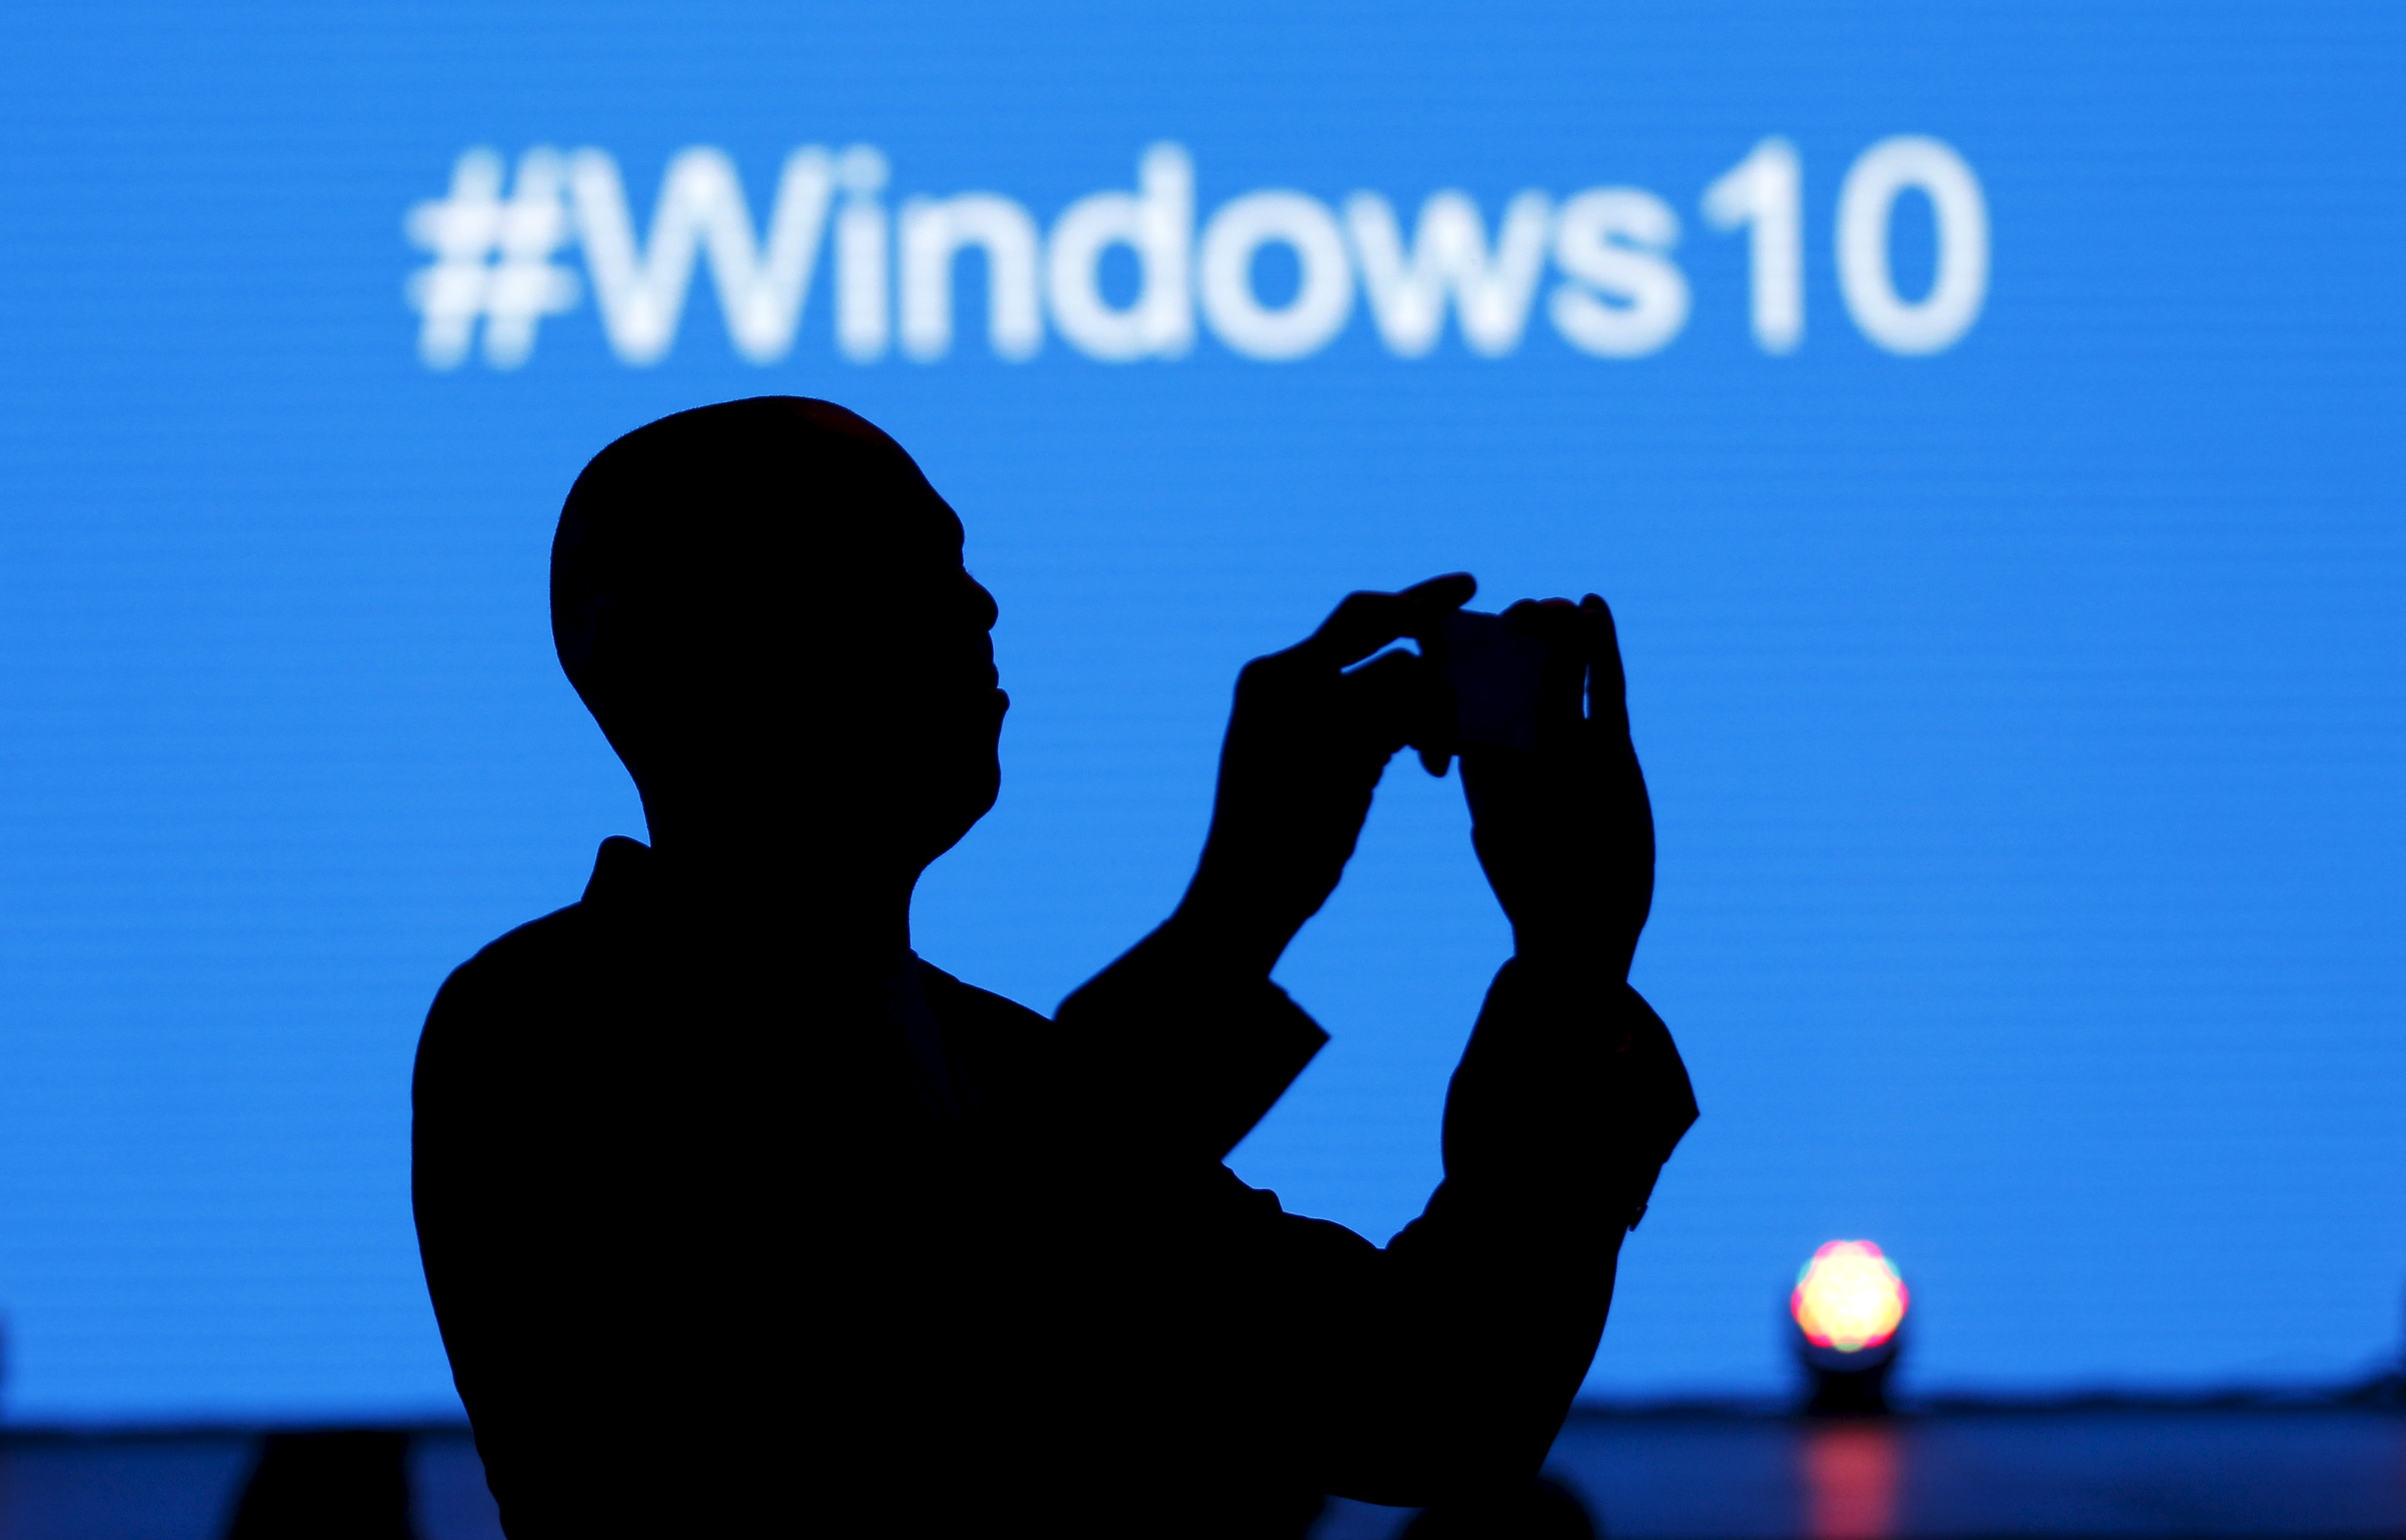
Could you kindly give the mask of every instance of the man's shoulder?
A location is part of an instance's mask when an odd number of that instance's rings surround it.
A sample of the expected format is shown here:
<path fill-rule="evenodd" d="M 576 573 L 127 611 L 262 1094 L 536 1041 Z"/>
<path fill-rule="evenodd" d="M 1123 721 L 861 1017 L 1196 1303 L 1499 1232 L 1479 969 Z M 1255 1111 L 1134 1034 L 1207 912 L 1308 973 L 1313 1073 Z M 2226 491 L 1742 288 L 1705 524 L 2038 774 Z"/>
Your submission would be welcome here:
<path fill-rule="evenodd" d="M 554 984 L 564 975 L 577 970 L 590 946 L 590 926 L 587 905 L 581 900 L 516 927 L 490 942 L 452 971 L 437 995 L 436 1011 L 447 1005 L 466 1005 L 492 995 Z"/>
<path fill-rule="evenodd" d="M 510 930 L 484 947 L 452 971 L 436 993 L 419 1039 L 415 1078 L 421 1111 L 430 1094 L 462 1094 L 472 1084 L 486 1082 L 517 1060 L 541 1056 L 541 1042 L 552 1023 L 573 1010 L 568 997 L 590 983 L 593 952 L 591 917 L 581 900 Z"/>
<path fill-rule="evenodd" d="M 601 843 L 593 875 L 578 900 L 504 933 L 454 969 L 438 993 L 430 1024 L 462 1008 L 471 1009 L 495 996 L 530 992 L 549 996 L 594 975 L 599 919 L 594 909 L 596 896 L 641 890 L 650 851 L 630 840 L 615 836 Z"/>

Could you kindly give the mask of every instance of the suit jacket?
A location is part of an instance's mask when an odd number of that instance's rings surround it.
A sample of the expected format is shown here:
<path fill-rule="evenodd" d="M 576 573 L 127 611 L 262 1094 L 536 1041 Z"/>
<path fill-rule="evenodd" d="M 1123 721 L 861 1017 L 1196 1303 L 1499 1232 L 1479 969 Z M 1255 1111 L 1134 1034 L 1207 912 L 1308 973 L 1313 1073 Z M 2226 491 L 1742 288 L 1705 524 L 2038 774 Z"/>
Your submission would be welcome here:
<path fill-rule="evenodd" d="M 1668 1032 L 1633 990 L 1507 964 L 1495 982 L 1448 1095 L 1444 1180 L 1422 1215 L 1382 1249 L 1336 1224 L 1289 1214 L 1222 1163 L 1325 1039 L 1282 992 L 1139 948 L 1045 1017 L 923 967 L 945 1094 L 886 1001 L 875 960 L 824 955 L 777 906 L 684 888 L 643 845 L 608 841 L 582 901 L 508 934 L 453 973 L 433 1003 L 417 1060 L 414 1187 L 423 1260 L 447 1350 L 511 1540 L 713 1533 L 939 1533 L 1023 1514 L 1061 1533 L 1295 1533 L 1323 1491 L 1411 1505 L 1525 1481 L 1535 1473 L 1597 1346 L 1621 1242 L 1695 1108 Z"/>

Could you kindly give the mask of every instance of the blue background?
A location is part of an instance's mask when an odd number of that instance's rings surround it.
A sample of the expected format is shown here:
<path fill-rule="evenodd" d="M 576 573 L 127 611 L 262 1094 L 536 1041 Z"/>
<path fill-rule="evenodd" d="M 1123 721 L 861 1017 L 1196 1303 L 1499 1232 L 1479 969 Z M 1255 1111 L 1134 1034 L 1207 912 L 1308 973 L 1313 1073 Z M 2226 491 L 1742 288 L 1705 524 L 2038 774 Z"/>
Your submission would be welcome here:
<path fill-rule="evenodd" d="M 630 426 L 701 401 L 777 390 L 836 397 L 896 431 L 966 517 L 1012 695 L 1003 803 L 922 889 L 919 950 L 961 975 L 1046 1007 L 1168 910 L 1197 849 L 1228 684 L 1243 658 L 1299 637 L 1342 591 L 1469 568 L 1490 599 L 1601 588 L 1618 606 L 1662 837 L 1661 889 L 1636 978 L 1680 1034 L 1705 1110 L 1632 1246 L 1592 1393 L 1764 1392 L 1784 1384 L 1777 1314 L 1796 1265 L 1833 1236 L 1880 1240 L 1916 1288 L 1915 1386 L 2001 1390 L 2343 1377 L 2395 1349 L 2406 1252 L 2406 1049 L 2399 1041 L 2401 700 L 2399 12 L 2371 7 L 1781 6 L 1133 7 L 21 7 L 0 70 L 0 1305 L 12 1337 L 8 1414 L 36 1420 L 442 1413 L 455 1405 L 418 1272 L 406 1205 L 407 1069 L 421 1012 L 446 970 L 502 930 L 575 897 L 602 836 L 642 829 L 632 793 L 550 657 L 544 564 L 557 502 L 586 457 Z M 1473 193 L 1491 220 L 1520 188 L 1648 187 L 1679 211 L 1694 315 L 1664 352 L 1623 362 L 1575 354 L 1542 320 L 1509 358 L 1391 357 L 1361 311 L 1330 348 L 1291 365 L 1242 360 L 1208 337 L 1182 361 L 1106 366 L 1052 339 L 1032 363 L 995 360 L 973 302 L 944 361 L 844 363 L 830 346 L 826 263 L 788 359 L 742 363 L 698 282 L 674 352 L 649 370 L 613 358 L 590 301 L 548 322 L 523 370 L 421 365 L 401 222 L 470 146 L 598 145 L 617 155 L 640 221 L 677 149 L 723 147 L 759 209 L 790 147 L 873 143 L 893 161 L 895 192 L 1000 190 L 1049 219 L 1165 138 L 1195 155 L 1201 211 L 1254 188 Z M 1280 974 L 1336 1040 L 1235 1162 L 1290 1203 L 1384 1236 L 1425 1196 L 1444 1078 L 1506 938 L 1469 856 L 1456 785 L 1397 764 L 1348 882 Z M 1837 178 L 1866 145 L 1898 132 L 1944 137 L 1985 184 L 1995 251 L 1986 312 L 1961 344 L 1925 360 L 1879 352 L 1847 319 L 1831 258 Z M 1807 335 L 1792 357 L 1765 357 L 1747 333 L 1745 246 L 1698 215 L 1702 188 L 1775 132 L 1804 157 Z M 1930 260 L 1909 215 L 1897 232 L 1900 274 Z"/>

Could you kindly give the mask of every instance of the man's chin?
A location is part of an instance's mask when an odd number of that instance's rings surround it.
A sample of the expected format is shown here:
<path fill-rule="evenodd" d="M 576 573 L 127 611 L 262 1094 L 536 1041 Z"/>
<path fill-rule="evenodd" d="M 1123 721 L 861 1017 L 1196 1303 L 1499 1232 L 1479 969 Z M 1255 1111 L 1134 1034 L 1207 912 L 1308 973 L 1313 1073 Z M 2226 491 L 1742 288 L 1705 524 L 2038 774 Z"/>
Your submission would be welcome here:
<path fill-rule="evenodd" d="M 925 854 L 921 864 L 930 863 L 954 848 L 994 806 L 1000 791 L 998 768 L 993 775 L 975 785 L 964 785 L 956 798 L 945 798 L 949 815 L 927 824 L 929 838 L 922 847 Z"/>

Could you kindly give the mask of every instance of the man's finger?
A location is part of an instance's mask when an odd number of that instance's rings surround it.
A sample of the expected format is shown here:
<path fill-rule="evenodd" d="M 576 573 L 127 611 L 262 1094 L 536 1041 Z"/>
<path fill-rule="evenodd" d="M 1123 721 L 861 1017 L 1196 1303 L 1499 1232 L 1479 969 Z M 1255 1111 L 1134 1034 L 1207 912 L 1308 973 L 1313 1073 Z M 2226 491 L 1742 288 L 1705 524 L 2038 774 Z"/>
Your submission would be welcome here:
<path fill-rule="evenodd" d="M 1468 573 L 1452 573 L 1426 580 L 1404 589 L 1400 596 L 1420 604 L 1434 606 L 1440 612 L 1457 608 L 1476 595 L 1478 586 L 1475 577 Z"/>
<path fill-rule="evenodd" d="M 1434 670 L 1419 656 L 1397 648 L 1342 676 L 1340 687 L 1353 727 L 1382 757 L 1430 735 L 1443 698 Z"/>
<path fill-rule="evenodd" d="M 1579 615 L 1589 666 L 1589 717 L 1618 737 L 1627 737 L 1629 729 L 1624 667 L 1618 645 L 1616 623 L 1607 603 L 1598 595 L 1589 594 L 1581 600 Z"/>
<path fill-rule="evenodd" d="M 1358 592 L 1345 598 L 1320 629 L 1290 653 L 1317 666 L 1345 668 L 1404 636 L 1422 637 L 1434 630 L 1447 612 L 1459 607 L 1475 592 L 1476 583 L 1466 574 L 1452 574 L 1416 585 L 1401 593 Z"/>

